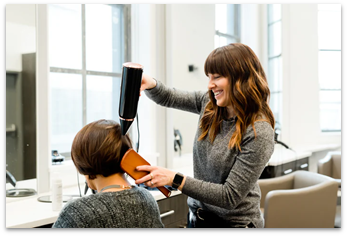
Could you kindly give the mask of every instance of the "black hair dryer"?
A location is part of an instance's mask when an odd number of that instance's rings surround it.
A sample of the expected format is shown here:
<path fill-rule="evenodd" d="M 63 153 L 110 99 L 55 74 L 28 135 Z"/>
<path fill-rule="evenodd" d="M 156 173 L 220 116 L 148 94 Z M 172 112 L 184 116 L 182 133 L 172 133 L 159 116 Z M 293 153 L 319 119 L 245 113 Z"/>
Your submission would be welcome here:
<path fill-rule="evenodd" d="M 140 91 L 141 84 L 142 80 L 143 66 L 139 64 L 135 63 L 128 62 L 123 64 L 122 73 L 121 89 L 120 94 L 119 111 L 119 115 L 122 135 L 125 135 L 130 127 L 136 116 Z"/>

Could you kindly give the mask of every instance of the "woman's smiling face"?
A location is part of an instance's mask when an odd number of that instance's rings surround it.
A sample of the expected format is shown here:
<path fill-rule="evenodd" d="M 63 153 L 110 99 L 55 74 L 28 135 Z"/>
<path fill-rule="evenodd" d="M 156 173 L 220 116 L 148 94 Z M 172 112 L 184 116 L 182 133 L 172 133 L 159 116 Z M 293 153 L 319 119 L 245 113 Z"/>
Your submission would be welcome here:
<path fill-rule="evenodd" d="M 209 81 L 208 85 L 208 89 L 212 91 L 216 100 L 217 105 L 220 107 L 227 107 L 231 105 L 231 101 L 229 98 L 228 94 L 230 90 L 230 84 L 228 78 L 222 76 L 218 74 L 214 74 L 208 73 Z"/>

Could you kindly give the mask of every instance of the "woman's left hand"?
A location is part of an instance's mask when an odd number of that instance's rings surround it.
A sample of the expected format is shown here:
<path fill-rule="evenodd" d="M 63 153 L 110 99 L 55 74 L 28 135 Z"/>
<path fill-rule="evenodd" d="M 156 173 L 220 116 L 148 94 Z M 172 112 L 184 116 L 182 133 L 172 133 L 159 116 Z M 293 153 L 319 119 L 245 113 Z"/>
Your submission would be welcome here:
<path fill-rule="evenodd" d="M 145 171 L 150 172 L 149 174 L 135 181 L 135 184 L 139 184 L 143 183 L 147 186 L 152 188 L 155 187 L 163 186 L 167 185 L 172 186 L 173 179 L 176 173 L 170 170 L 166 169 L 162 167 L 154 166 L 142 165 L 144 166 L 137 166 L 136 169 L 138 171 Z"/>

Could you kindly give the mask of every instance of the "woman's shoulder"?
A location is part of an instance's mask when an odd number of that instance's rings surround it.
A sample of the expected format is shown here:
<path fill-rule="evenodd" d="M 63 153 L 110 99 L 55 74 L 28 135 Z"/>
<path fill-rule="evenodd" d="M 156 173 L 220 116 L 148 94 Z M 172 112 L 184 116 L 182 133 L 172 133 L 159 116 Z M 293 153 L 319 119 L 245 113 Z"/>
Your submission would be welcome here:
<path fill-rule="evenodd" d="M 263 120 L 259 120 L 254 122 L 254 128 L 253 127 L 252 125 L 249 125 L 246 130 L 246 136 L 254 136 L 266 139 L 274 140 L 274 131 L 271 125 L 268 121 Z M 255 129 L 256 134 L 255 135 L 254 130 Z"/>

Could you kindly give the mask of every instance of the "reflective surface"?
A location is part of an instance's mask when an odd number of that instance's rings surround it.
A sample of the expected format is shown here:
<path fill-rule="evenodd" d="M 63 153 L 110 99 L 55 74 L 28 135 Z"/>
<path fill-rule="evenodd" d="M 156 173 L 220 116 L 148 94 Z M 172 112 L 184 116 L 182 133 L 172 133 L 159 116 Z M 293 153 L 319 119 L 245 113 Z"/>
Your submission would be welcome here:
<path fill-rule="evenodd" d="M 35 4 L 7 4 L 6 7 L 6 164 L 6 168 L 12 175 L 16 181 L 36 178 L 36 101 L 35 88 L 36 76 L 35 72 L 36 68 L 36 13 Z M 9 191 L 8 194 L 15 196 L 27 196 L 33 193 L 30 190 L 24 188 Z"/>

